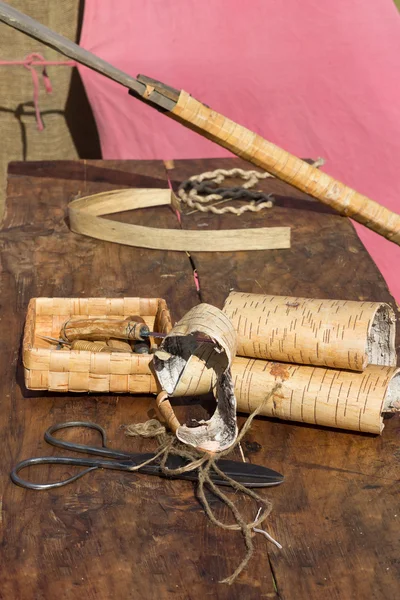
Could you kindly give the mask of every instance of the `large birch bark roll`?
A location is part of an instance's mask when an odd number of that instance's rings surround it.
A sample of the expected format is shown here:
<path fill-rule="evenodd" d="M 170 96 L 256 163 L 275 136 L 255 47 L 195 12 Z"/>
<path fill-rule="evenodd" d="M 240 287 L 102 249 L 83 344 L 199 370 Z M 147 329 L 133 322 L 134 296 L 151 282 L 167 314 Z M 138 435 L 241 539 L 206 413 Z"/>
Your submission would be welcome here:
<path fill-rule="evenodd" d="M 358 373 L 306 366 L 294 365 L 237 357 L 232 366 L 232 373 L 234 380 L 238 411 L 249 413 L 262 403 L 278 381 L 283 385 L 264 405 L 260 414 L 271 417 L 294 421 L 378 434 L 383 430 L 383 413 L 400 409 L 400 368 L 369 365 L 363 373 Z"/>
<path fill-rule="evenodd" d="M 224 450 L 234 443 L 237 436 L 236 413 L 236 402 L 231 372 L 231 364 L 236 352 L 236 334 L 231 322 L 219 309 L 207 304 L 200 304 L 189 311 L 172 329 L 153 358 L 153 364 L 156 376 L 161 387 L 169 396 L 185 396 L 187 388 L 196 382 L 191 380 L 190 372 L 194 371 L 196 379 L 199 370 L 205 370 L 213 381 L 217 407 L 212 417 L 207 421 L 201 422 L 198 427 L 188 427 L 184 425 L 175 428 L 178 439 L 185 443 L 206 451 L 215 452 Z M 200 381 L 194 395 L 210 392 L 211 385 L 204 386 Z M 199 341 L 198 333 L 206 337 L 209 341 Z"/>
<path fill-rule="evenodd" d="M 362 371 L 370 364 L 389 366 L 396 366 L 395 335 L 395 314 L 391 307 L 386 303 L 311 299 L 282 296 L 272 296 L 233 292 L 228 297 L 222 311 L 230 318 L 237 332 L 237 354 L 241 356 L 288 362 Z"/>
<path fill-rule="evenodd" d="M 378 434 L 383 430 L 383 413 L 400 410 L 400 368 L 369 365 L 362 374 L 354 372 L 236 357 L 232 364 L 232 373 L 238 412 L 250 413 L 264 401 L 277 383 L 281 383 L 282 387 L 264 405 L 260 414 L 281 419 Z M 181 394 L 187 396 L 208 392 L 215 387 L 216 379 L 213 364 L 215 358 L 209 348 L 203 356 L 194 356 L 188 365 L 181 383 Z"/>

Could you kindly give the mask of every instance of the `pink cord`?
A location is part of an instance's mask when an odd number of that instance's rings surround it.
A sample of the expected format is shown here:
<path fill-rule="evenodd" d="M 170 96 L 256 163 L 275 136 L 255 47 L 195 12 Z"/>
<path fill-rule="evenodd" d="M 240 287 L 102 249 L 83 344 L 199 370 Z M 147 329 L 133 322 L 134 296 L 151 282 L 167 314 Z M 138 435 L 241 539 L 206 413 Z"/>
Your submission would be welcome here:
<path fill-rule="evenodd" d="M 186 253 L 190 259 L 193 269 L 193 276 L 194 282 L 196 289 L 196 290 L 200 295 L 200 282 L 198 273 L 196 268 L 194 268 L 194 264 L 189 253 L 189 252 L 186 251 Z M 166 169 L 166 173 L 167 177 L 168 185 L 171 191 L 173 193 L 173 189 L 169 174 L 169 171 L 167 167 Z M 174 210 L 177 218 L 180 225 L 181 227 L 181 214 L 179 210 L 175 209 Z"/>
<path fill-rule="evenodd" d="M 198 274 L 197 269 L 194 269 L 193 272 L 193 276 L 196 289 L 197 292 L 200 292 L 200 283 Z"/>
<path fill-rule="evenodd" d="M 173 189 L 171 181 L 169 175 L 168 169 L 166 169 L 166 172 L 169 189 L 173 192 Z M 179 210 L 175 209 L 173 209 L 180 225 L 181 225 L 181 215 Z"/>
<path fill-rule="evenodd" d="M 31 72 L 33 87 L 33 99 L 37 124 L 39 131 L 44 129 L 43 123 L 41 117 L 39 105 L 39 87 L 40 81 L 35 67 L 39 66 L 43 67 L 42 72 L 43 83 L 47 93 L 51 93 L 53 90 L 51 82 L 46 69 L 47 66 L 65 66 L 74 67 L 77 63 L 71 60 L 61 61 L 47 61 L 40 53 L 33 53 L 28 55 L 21 61 L 0 61 L 0 66 L 16 66 L 20 65 L 25 67 Z"/>

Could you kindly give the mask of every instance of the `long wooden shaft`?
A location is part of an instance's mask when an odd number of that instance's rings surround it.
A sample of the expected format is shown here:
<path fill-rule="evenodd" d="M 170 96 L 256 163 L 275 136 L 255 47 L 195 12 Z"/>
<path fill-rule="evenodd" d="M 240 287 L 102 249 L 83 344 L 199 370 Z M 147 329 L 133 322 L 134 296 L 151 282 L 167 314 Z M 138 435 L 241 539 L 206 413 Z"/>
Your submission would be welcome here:
<path fill-rule="evenodd" d="M 114 80 L 127 87 L 134 96 L 163 112 L 168 116 L 257 166 L 269 172 L 333 208 L 343 215 L 350 217 L 400 246 L 400 216 L 384 207 L 261 137 L 221 115 L 196 100 L 184 91 L 177 93 L 174 89 L 159 82 L 140 76 L 136 79 L 128 75 L 58 34 L 0 0 L 0 20 L 53 48 L 65 55 Z"/>
<path fill-rule="evenodd" d="M 169 116 L 248 161 L 303 191 L 338 211 L 342 215 L 350 217 L 390 240 L 400 245 L 400 216 L 321 171 L 252 132 L 202 104 L 187 93 L 182 90 L 178 101 Z"/>

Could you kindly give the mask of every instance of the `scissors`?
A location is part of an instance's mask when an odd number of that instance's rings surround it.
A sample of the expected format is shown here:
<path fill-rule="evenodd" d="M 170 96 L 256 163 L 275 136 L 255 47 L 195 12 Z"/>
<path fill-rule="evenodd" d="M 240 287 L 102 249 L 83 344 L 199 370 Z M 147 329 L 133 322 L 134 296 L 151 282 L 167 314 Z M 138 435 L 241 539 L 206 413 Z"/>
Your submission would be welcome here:
<path fill-rule="evenodd" d="M 45 441 L 54 446 L 75 452 L 93 455 L 99 458 L 83 458 L 47 456 L 27 459 L 20 462 L 15 466 L 10 475 L 13 482 L 21 487 L 34 490 L 47 490 L 64 486 L 75 481 L 90 472 L 101 468 L 123 471 L 130 471 L 142 463 L 155 457 L 155 453 L 130 453 L 112 449 L 107 446 L 107 439 L 105 430 L 99 425 L 91 422 L 75 421 L 52 425 L 44 434 Z M 266 467 L 249 463 L 220 459 L 217 463 L 220 470 L 237 482 L 248 488 L 256 488 L 280 485 L 284 479 L 282 475 Z M 64 480 L 52 483 L 33 483 L 20 477 L 19 472 L 24 468 L 40 464 L 50 464 L 87 467 L 75 475 Z M 55 432 L 65 429 L 78 427 L 96 430 L 101 434 L 102 446 L 91 446 L 65 441 L 53 436 Z M 135 472 L 143 474 L 154 475 L 173 479 L 198 480 L 198 469 L 178 474 L 168 474 L 161 469 L 160 464 L 157 460 L 141 467 Z M 169 454 L 165 467 L 174 470 L 184 466 L 191 462 L 180 456 Z M 210 475 L 213 482 L 218 485 L 225 486 L 230 484 L 214 471 L 210 471 Z"/>

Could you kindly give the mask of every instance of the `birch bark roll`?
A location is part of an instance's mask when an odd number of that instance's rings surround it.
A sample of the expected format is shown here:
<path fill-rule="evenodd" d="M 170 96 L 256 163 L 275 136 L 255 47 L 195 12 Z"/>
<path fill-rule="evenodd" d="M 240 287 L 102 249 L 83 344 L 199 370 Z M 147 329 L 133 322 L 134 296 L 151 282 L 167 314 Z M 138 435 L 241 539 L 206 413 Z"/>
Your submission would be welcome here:
<path fill-rule="evenodd" d="M 312 299 L 282 296 L 273 296 L 232 292 L 224 303 L 223 311 L 231 320 L 237 333 L 237 352 L 240 356 L 361 371 L 369 364 L 388 366 L 396 366 L 395 335 L 395 315 L 393 310 L 387 303 Z"/>
<path fill-rule="evenodd" d="M 236 333 L 230 320 L 216 307 L 203 303 L 190 310 L 172 329 L 163 342 L 159 351 L 154 354 L 153 363 L 156 376 L 161 387 L 170 396 L 184 396 L 188 387 L 196 389 L 195 382 L 197 378 L 199 385 L 195 394 L 208 393 L 212 385 L 204 386 L 197 377 L 199 371 L 209 373 L 209 381 L 213 380 L 217 407 L 211 419 L 202 423 L 197 427 L 188 427 L 182 425 L 176 429 L 176 436 L 183 442 L 203 450 L 214 452 L 221 451 L 232 445 L 237 436 L 236 411 L 236 401 L 231 372 L 231 365 L 236 349 Z M 198 341 L 197 334 L 203 334 L 214 343 Z M 191 380 L 191 371 L 194 370 L 195 380 Z"/>
<path fill-rule="evenodd" d="M 277 383 L 281 383 L 282 387 L 263 407 L 261 415 L 293 421 L 378 434 L 383 430 L 383 413 L 400 410 L 400 368 L 369 365 L 362 374 L 354 372 L 236 357 L 232 364 L 232 373 L 238 412 L 250 413 L 267 397 Z M 194 357 L 187 369 L 185 375 L 186 388 L 181 390 L 182 395 L 189 396 L 210 391 L 215 385 L 215 371 L 211 367 L 213 359 L 210 348 L 208 351 L 209 357 Z"/>
<path fill-rule="evenodd" d="M 363 373 L 356 373 L 315 367 L 285 364 L 237 357 L 232 367 L 238 411 L 251 412 L 266 398 L 277 382 L 282 383 L 282 387 L 264 406 L 260 414 L 267 416 L 288 420 L 378 434 L 383 430 L 383 413 L 398 410 L 400 394 L 400 368 L 369 365 Z"/>

